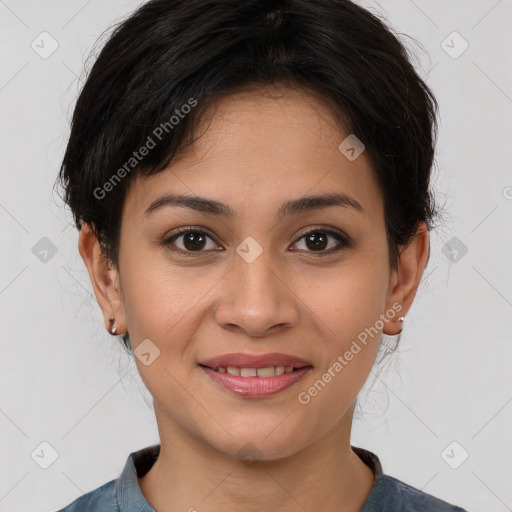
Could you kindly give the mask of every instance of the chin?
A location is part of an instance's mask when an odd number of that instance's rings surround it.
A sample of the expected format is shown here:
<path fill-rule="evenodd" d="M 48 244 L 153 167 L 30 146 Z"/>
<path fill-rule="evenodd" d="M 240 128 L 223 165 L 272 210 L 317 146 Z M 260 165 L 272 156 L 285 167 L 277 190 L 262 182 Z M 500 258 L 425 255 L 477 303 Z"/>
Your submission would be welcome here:
<path fill-rule="evenodd" d="M 250 465 L 260 461 L 271 461 L 283 459 L 292 455 L 300 451 L 303 447 L 297 438 L 291 441 L 292 437 L 275 432 L 269 436 L 267 431 L 246 431 L 245 434 L 231 437 L 224 438 L 223 441 L 210 443 L 215 448 L 230 457 L 238 459 Z"/>

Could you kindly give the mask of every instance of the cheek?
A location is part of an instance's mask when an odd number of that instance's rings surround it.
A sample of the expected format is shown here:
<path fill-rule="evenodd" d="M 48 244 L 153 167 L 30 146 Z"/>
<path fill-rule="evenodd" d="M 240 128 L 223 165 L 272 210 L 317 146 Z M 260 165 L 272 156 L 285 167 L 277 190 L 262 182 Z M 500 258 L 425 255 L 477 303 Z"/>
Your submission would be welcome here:
<path fill-rule="evenodd" d="M 215 277 L 199 270 L 181 269 L 166 263 L 162 258 L 155 258 L 153 254 L 152 260 L 148 258 L 143 260 L 152 264 L 143 264 L 137 267 L 137 271 L 129 273 L 123 278 L 123 296 L 127 323 L 129 327 L 131 339 L 134 334 L 136 339 L 132 339 L 134 345 L 140 340 L 147 338 L 153 339 L 156 344 L 163 344 L 170 339 L 177 341 L 182 337 L 176 336 L 175 332 L 180 332 L 192 322 L 194 309 L 211 287 Z"/>
<path fill-rule="evenodd" d="M 388 274 L 385 266 L 372 263 L 381 261 L 374 252 L 359 252 L 357 257 L 352 258 L 338 268 L 326 279 L 316 280 L 316 287 L 313 282 L 305 283 L 304 291 L 308 289 L 307 304 L 312 313 L 311 317 L 319 334 L 322 350 L 318 351 L 321 363 L 318 370 L 320 381 L 312 391 L 305 390 L 322 410 L 329 411 L 333 421 L 341 415 L 353 400 L 366 380 L 374 363 L 380 343 L 380 333 L 382 329 L 381 315 L 385 309 L 388 278 Z"/>
<path fill-rule="evenodd" d="M 345 345 L 366 329 L 374 326 L 385 306 L 389 276 L 385 266 L 374 263 L 382 261 L 369 252 L 365 255 L 361 252 L 335 269 L 330 270 L 329 275 L 312 277 L 304 280 L 302 285 L 307 298 L 307 303 L 315 317 L 319 320 L 318 324 L 330 341 L 330 352 L 335 349 L 343 349 Z M 376 335 L 374 339 L 380 338 Z"/>
<path fill-rule="evenodd" d="M 300 405 L 308 410 L 322 412 L 308 415 L 307 420 L 313 430 L 324 431 L 326 427 L 336 424 L 343 416 L 351 405 L 367 379 L 375 361 L 380 341 L 380 325 L 378 321 L 385 305 L 386 279 L 377 267 L 370 265 L 353 265 L 349 270 L 336 272 L 336 277 L 325 281 L 325 285 L 309 296 L 308 304 L 311 310 L 319 340 L 318 356 L 321 363 L 316 369 L 315 380 L 299 390 L 302 394 L 299 398 Z"/>

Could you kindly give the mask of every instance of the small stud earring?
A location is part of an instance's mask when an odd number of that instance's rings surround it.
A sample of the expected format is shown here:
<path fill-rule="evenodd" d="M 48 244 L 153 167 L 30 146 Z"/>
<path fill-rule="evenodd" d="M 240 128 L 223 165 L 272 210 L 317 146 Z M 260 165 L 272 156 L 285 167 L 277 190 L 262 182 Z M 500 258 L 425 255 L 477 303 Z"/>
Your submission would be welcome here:
<path fill-rule="evenodd" d="M 382 337 L 381 339 L 383 343 L 384 347 L 391 347 L 396 348 L 397 343 L 400 338 L 402 331 L 398 333 L 393 335 L 389 335 L 383 332 L 382 333 Z M 401 316 L 396 319 L 400 322 L 404 322 L 405 316 Z"/>
<path fill-rule="evenodd" d="M 113 335 L 115 335 L 117 330 L 117 328 L 114 324 L 115 318 L 110 316 L 109 321 L 112 325 L 111 324 L 110 330 L 109 332 Z"/>

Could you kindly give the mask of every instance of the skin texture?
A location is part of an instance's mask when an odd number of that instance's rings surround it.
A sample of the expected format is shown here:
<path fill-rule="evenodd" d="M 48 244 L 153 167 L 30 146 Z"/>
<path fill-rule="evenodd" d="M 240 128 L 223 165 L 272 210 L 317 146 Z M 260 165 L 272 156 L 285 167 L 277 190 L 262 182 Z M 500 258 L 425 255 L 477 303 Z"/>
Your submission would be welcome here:
<path fill-rule="evenodd" d="M 350 438 L 354 400 L 368 377 L 377 353 L 381 334 L 370 338 L 362 350 L 306 405 L 299 403 L 297 395 L 311 387 L 362 332 L 398 303 L 404 308 L 380 330 L 388 334 L 399 333 L 403 325 L 396 319 L 410 309 L 428 257 L 428 230 L 422 222 L 414 239 L 401 253 L 398 274 L 389 268 L 382 196 L 366 153 L 350 162 L 337 148 L 347 135 L 338 127 L 320 98 L 304 90 L 273 86 L 264 89 L 241 91 L 216 102 L 214 114 L 201 137 L 161 174 L 132 181 L 123 208 L 118 270 L 103 259 L 98 242 L 86 224 L 81 230 L 78 247 L 88 270 L 108 330 L 110 316 L 116 317 L 117 335 L 129 331 L 133 348 L 148 338 L 160 349 L 160 355 L 147 367 L 136 358 L 139 373 L 153 397 L 161 441 L 161 455 L 147 475 L 139 479 L 142 492 L 158 512 L 177 510 L 220 511 L 240 508 L 246 511 L 359 511 L 373 485 L 373 472 L 351 451 Z M 309 361 L 314 367 L 295 385 L 269 398 L 240 398 L 212 382 L 197 363 L 228 352 L 264 353 L 281 351 Z M 169 192 L 207 197 L 227 204 L 237 213 L 232 219 L 178 207 L 163 208 L 147 216 L 143 213 L 152 201 Z M 284 200 L 332 192 L 345 193 L 363 205 L 363 213 L 348 207 L 330 206 L 278 219 L 277 212 Z M 309 227 L 338 231 L 349 236 L 353 244 L 337 253 L 320 255 L 303 235 Z M 199 257 L 179 255 L 179 249 L 186 250 L 183 236 L 167 247 L 161 243 L 179 228 L 191 226 L 208 234 Z M 235 250 L 250 235 L 264 250 L 254 262 L 248 264 Z M 338 245 L 338 239 L 330 237 L 324 252 Z M 258 457 L 258 462 L 249 465 L 241 455 Z"/>

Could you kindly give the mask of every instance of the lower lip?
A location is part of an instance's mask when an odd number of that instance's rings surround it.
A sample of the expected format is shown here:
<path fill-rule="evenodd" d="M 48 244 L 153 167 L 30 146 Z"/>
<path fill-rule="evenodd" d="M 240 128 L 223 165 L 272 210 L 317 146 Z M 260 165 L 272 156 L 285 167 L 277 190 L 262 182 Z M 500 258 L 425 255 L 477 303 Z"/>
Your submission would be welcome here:
<path fill-rule="evenodd" d="M 239 396 L 255 398 L 265 397 L 274 395 L 298 382 L 303 376 L 311 370 L 310 366 L 298 369 L 292 372 L 270 377 L 246 377 L 234 376 L 227 373 L 220 373 L 207 367 L 201 366 L 201 368 L 213 381 Z"/>

